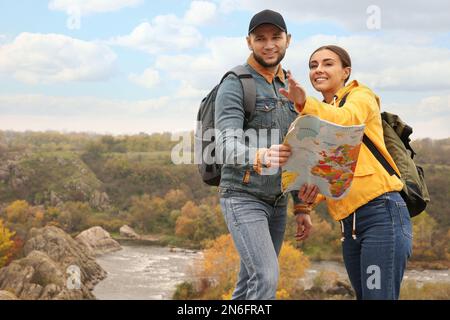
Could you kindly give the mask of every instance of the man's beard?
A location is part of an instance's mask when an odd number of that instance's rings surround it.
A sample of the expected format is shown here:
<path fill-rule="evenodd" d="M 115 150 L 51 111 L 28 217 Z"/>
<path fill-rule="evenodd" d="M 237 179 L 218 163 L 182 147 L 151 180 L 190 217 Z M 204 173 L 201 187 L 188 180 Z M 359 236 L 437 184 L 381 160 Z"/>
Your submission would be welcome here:
<path fill-rule="evenodd" d="M 284 58 L 286 51 L 285 49 L 279 56 L 276 61 L 275 63 L 271 63 L 269 64 L 264 61 L 262 57 L 259 56 L 253 52 L 253 55 L 256 61 L 262 66 L 266 68 L 269 68 L 277 66 Z"/>

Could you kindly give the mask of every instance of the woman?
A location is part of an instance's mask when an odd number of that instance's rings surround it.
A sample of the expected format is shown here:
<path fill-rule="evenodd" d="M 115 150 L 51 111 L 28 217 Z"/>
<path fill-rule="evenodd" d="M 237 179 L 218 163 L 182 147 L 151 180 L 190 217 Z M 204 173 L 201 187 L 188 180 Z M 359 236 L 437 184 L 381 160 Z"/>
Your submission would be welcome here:
<path fill-rule="evenodd" d="M 411 254 L 412 246 L 412 235 L 410 217 L 405 203 L 399 193 L 403 185 L 400 179 L 393 175 L 389 175 L 384 168 L 363 143 L 360 153 L 352 185 L 347 196 L 340 200 L 326 199 L 329 212 L 333 218 L 341 223 L 343 255 L 344 261 L 349 277 L 358 299 L 398 299 L 402 279 L 407 261 Z M 307 97 L 305 91 L 292 76 L 288 73 L 289 89 L 279 91 L 294 103 L 300 115 L 309 114 L 340 125 L 354 125 L 365 124 L 365 133 L 398 173 L 398 169 L 388 152 L 384 143 L 379 98 L 368 88 L 354 80 L 346 85 L 351 73 L 351 61 L 347 51 L 337 46 L 329 45 L 321 47 L 314 51 L 309 60 L 310 80 L 314 88 L 323 94 L 323 103 L 312 97 Z M 314 198 L 314 189 L 309 186 L 307 198 Z M 325 198 L 320 194 L 315 203 Z"/>

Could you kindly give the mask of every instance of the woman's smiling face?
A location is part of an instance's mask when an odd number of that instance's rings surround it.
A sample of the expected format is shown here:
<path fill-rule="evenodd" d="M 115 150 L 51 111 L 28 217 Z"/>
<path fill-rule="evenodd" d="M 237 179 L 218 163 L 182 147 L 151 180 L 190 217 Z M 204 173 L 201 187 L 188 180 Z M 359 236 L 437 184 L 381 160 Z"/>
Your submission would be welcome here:
<path fill-rule="evenodd" d="M 351 68 L 346 66 L 344 69 L 342 62 L 337 54 L 332 51 L 327 49 L 323 49 L 316 52 L 312 55 L 309 64 L 310 72 L 309 74 L 311 83 L 316 90 L 322 93 L 326 93 L 334 95 L 341 87 L 343 87 L 350 74 Z"/>

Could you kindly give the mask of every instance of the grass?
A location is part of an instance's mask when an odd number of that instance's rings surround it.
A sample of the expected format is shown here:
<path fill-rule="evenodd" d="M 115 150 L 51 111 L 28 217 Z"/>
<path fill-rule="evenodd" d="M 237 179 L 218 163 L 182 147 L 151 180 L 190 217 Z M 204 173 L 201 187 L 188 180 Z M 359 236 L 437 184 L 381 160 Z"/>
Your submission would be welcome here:
<path fill-rule="evenodd" d="M 400 299 L 403 300 L 450 300 L 450 283 L 446 282 L 440 283 L 428 283 L 422 284 L 415 281 L 408 280 L 403 282 L 400 294 Z"/>

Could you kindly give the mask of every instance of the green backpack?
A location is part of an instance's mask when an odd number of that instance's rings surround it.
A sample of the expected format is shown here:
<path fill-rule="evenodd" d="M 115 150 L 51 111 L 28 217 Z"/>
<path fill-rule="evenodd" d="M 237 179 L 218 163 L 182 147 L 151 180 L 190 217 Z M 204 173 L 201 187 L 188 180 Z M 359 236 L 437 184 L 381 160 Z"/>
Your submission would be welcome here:
<path fill-rule="evenodd" d="M 397 173 L 376 147 L 366 134 L 364 133 L 363 142 L 382 165 L 390 175 L 395 175 L 401 179 L 404 185 L 403 189 L 400 193 L 408 208 L 411 218 L 424 211 L 430 199 L 428 189 L 425 181 L 423 168 L 415 164 L 414 159 L 415 153 L 410 144 L 410 136 L 413 131 L 412 127 L 403 122 L 398 115 L 382 111 L 381 115 L 384 140 L 386 147 L 400 172 L 400 178 Z M 347 94 L 340 102 L 339 107 L 343 106 L 347 97 Z"/>

